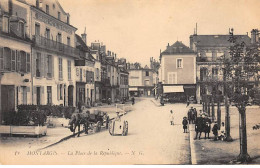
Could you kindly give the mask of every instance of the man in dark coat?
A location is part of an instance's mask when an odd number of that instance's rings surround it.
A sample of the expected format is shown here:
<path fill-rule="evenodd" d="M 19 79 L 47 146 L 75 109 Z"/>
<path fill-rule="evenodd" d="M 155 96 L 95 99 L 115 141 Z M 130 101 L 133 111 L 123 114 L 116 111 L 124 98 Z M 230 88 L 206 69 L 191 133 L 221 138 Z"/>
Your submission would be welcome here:
<path fill-rule="evenodd" d="M 198 137 L 199 134 L 199 140 L 201 136 L 201 132 L 203 131 L 203 125 L 204 119 L 202 117 L 198 117 L 196 121 L 195 120 L 195 125 L 196 137 L 193 139 L 197 139 Z"/>
<path fill-rule="evenodd" d="M 214 141 L 217 141 L 218 139 L 218 125 L 216 121 L 212 129 L 212 131 L 214 135 Z"/>
<path fill-rule="evenodd" d="M 193 114 L 193 107 L 190 107 L 192 108 L 188 110 L 188 115 L 187 113 L 189 124 L 193 123 L 192 122 L 193 118 L 192 114 L 193 116 L 192 112 Z"/>

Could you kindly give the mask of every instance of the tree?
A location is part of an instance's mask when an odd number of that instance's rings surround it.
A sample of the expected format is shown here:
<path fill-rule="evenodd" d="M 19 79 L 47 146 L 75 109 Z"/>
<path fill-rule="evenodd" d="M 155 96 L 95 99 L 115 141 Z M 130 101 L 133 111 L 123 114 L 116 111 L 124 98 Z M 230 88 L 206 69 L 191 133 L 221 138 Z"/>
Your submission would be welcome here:
<path fill-rule="evenodd" d="M 259 44 L 255 44 L 247 45 L 242 41 L 238 41 L 237 37 L 233 35 L 233 29 L 230 33 L 230 38 L 229 40 L 231 44 L 230 51 L 230 59 L 226 59 L 225 73 L 228 77 L 232 79 L 232 89 L 228 89 L 233 92 L 230 94 L 230 98 L 237 108 L 240 116 L 239 126 L 240 144 L 240 153 L 236 160 L 243 162 L 247 162 L 251 160 L 251 159 L 247 151 L 247 143 L 246 120 L 246 107 L 248 104 L 249 97 L 248 93 L 250 92 L 249 85 L 249 79 L 257 75 L 259 68 Z"/>

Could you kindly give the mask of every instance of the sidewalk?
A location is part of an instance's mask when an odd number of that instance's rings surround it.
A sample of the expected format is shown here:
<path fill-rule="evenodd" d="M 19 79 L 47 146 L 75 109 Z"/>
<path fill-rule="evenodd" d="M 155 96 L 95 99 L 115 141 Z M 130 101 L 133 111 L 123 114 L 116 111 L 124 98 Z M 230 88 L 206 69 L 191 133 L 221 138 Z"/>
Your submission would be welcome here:
<path fill-rule="evenodd" d="M 191 154 L 192 160 L 192 164 L 241 164 L 236 162 L 231 162 L 240 154 L 239 127 L 239 116 L 238 112 L 236 108 L 230 108 L 231 132 L 231 136 L 234 140 L 232 142 L 218 141 L 213 141 L 214 134 L 213 136 L 212 130 L 210 133 L 210 139 L 204 139 L 205 135 L 203 132 L 200 140 L 194 140 L 195 134 L 194 124 L 189 124 L 190 138 Z M 256 130 L 251 129 L 253 126 L 259 123 L 260 119 L 259 108 L 254 107 L 250 106 L 246 111 L 247 117 L 247 133 L 248 149 L 248 153 L 253 160 L 250 164 L 260 164 L 260 144 L 259 146 L 260 138 L 260 129 Z M 225 122 L 225 110 L 221 107 L 222 115 L 221 119 Z M 212 123 L 211 130 L 213 125 Z"/>
<path fill-rule="evenodd" d="M 11 137 L 7 136 L 0 137 L 0 148 L 4 148 L 9 150 L 13 150 L 17 149 L 17 146 L 21 147 L 22 146 L 27 149 L 34 150 L 40 149 L 58 142 L 64 138 L 69 136 L 73 134 L 72 133 L 69 128 L 65 127 L 58 126 L 59 125 L 58 123 L 56 127 L 52 128 L 47 128 L 47 135 L 39 138 L 27 136 L 28 137 L 16 136 Z M 92 107 L 92 109 L 98 109 L 108 113 L 110 119 L 114 118 L 116 115 L 116 107 L 117 106 L 113 105 L 112 106 L 108 106 Z M 125 111 L 128 112 L 132 111 L 135 108 L 130 104 L 126 104 L 125 107 Z M 62 121 L 64 126 L 67 126 L 69 119 L 63 119 Z M 90 135 L 92 133 L 91 129 L 90 131 Z M 81 127 L 82 131 L 83 127 Z"/>

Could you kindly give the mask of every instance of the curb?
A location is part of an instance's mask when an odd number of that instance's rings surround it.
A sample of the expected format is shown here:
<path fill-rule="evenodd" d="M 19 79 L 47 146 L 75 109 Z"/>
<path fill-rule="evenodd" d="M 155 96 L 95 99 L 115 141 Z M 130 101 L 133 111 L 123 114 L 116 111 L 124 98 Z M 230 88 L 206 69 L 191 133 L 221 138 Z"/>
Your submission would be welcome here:
<path fill-rule="evenodd" d="M 192 165 L 196 165 L 198 164 L 197 162 L 197 158 L 196 153 L 195 146 L 194 142 L 195 143 L 193 138 L 194 136 L 194 129 L 195 131 L 194 126 L 195 125 L 189 124 L 190 141 L 190 146 L 191 150 L 190 148 L 191 152 L 191 161 Z"/>

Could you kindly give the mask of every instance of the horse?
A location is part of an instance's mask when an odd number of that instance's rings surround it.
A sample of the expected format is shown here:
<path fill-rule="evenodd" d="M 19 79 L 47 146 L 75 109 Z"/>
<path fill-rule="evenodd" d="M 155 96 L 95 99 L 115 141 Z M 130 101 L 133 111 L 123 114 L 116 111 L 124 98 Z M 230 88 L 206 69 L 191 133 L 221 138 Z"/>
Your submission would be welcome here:
<path fill-rule="evenodd" d="M 71 132 L 73 132 L 73 135 L 75 135 L 75 132 L 77 126 L 78 128 L 78 138 L 80 135 L 80 125 L 83 124 L 84 126 L 85 134 L 88 134 L 89 119 L 90 113 L 89 111 L 85 111 L 81 113 L 73 113 L 69 121 L 69 124 Z"/>

